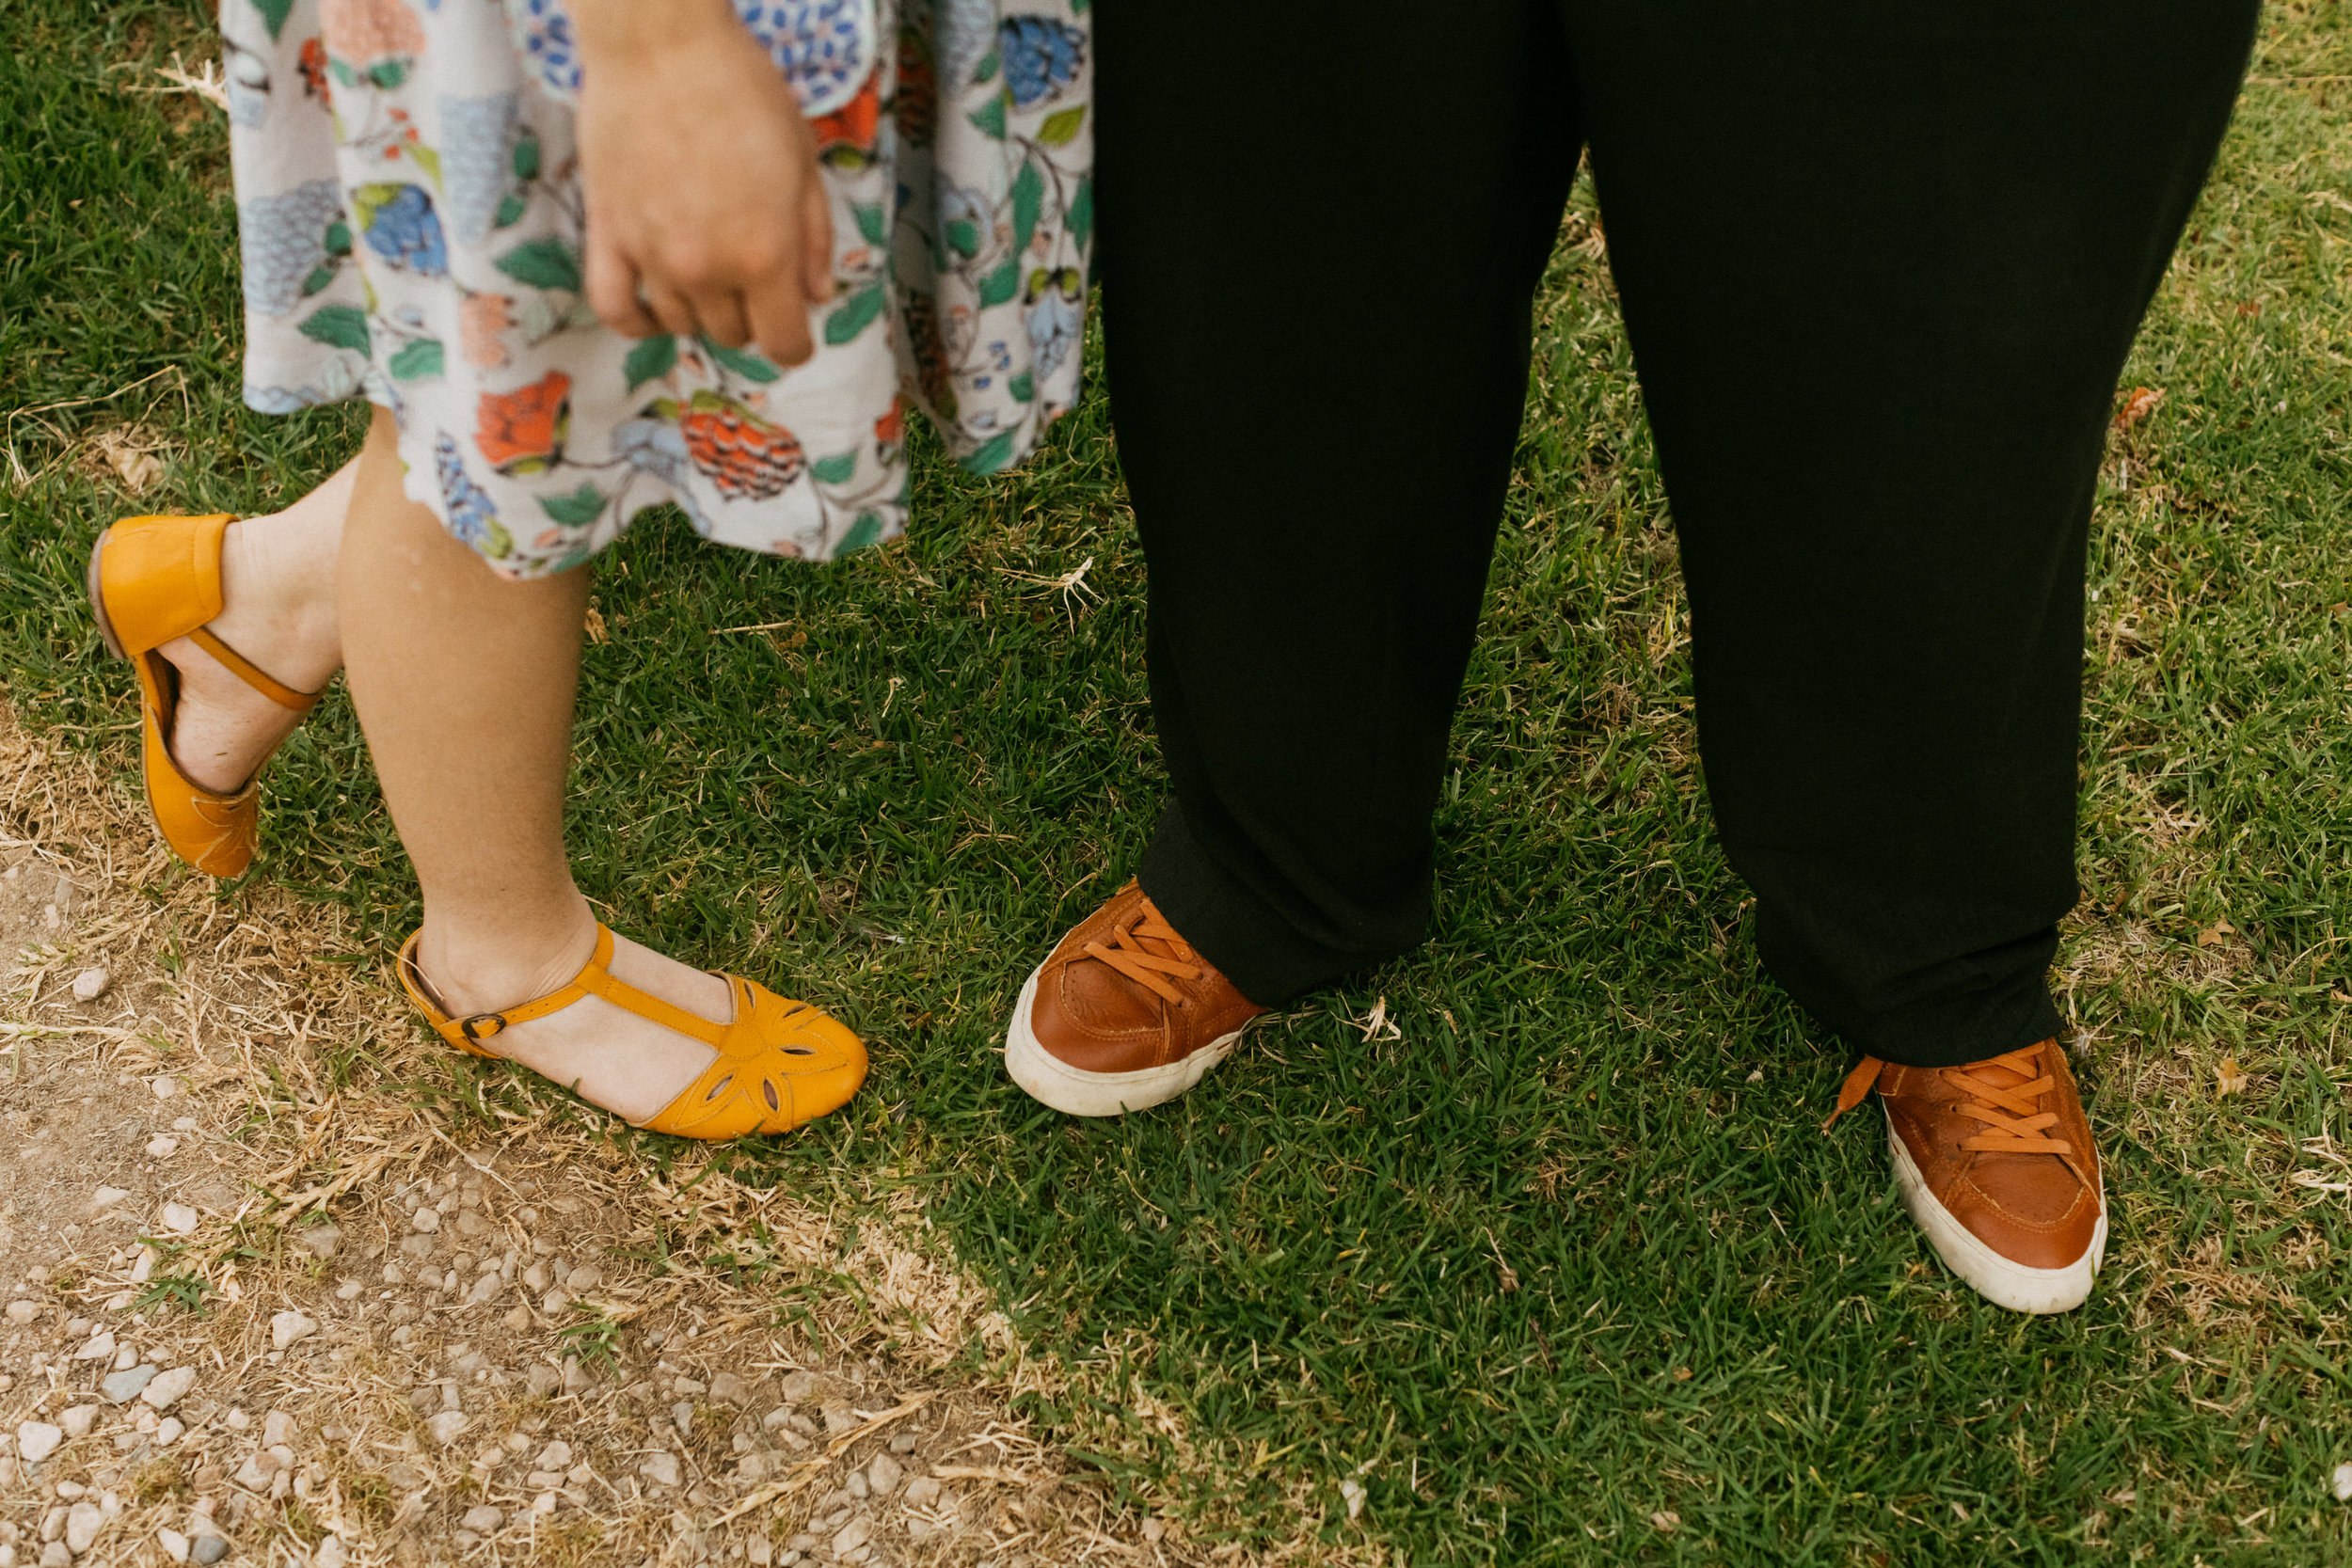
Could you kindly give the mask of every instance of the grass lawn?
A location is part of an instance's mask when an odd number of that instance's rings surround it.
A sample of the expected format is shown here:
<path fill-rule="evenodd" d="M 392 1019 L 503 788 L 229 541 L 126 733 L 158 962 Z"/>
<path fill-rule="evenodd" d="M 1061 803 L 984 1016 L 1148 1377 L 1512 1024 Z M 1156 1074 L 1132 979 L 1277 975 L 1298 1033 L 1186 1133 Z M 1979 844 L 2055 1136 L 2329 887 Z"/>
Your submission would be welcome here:
<path fill-rule="evenodd" d="M 1161 789 L 1141 669 L 1142 572 L 1104 411 L 1090 402 L 1029 471 L 987 483 L 927 463 L 912 544 L 817 570 L 703 547 L 679 520 L 649 523 L 606 562 L 581 705 L 574 826 L 581 881 L 620 928 L 833 1005 L 873 1042 L 875 1076 L 853 1110 L 778 1147 L 732 1154 L 738 1175 L 817 1186 L 838 1165 L 920 1183 L 938 1232 L 992 1284 L 1032 1344 L 1086 1369 L 1053 1425 L 1197 1505 L 1201 1528 L 1245 1543 L 1371 1538 L 1408 1563 L 2114 1561 L 2299 1564 L 2352 1560 L 2352 1508 L 2330 1499 L 2329 1469 L 2352 1458 L 2352 1085 L 2347 677 L 2352 559 L 2339 536 L 2352 491 L 2352 5 L 2274 4 L 2234 131 L 2125 381 L 2165 395 L 2114 444 L 2094 541 L 2082 786 L 2084 901 L 2059 972 L 2116 1211 L 2106 1272 L 2089 1307 L 2051 1321 L 1985 1307 L 1941 1269 L 1896 1206 L 1875 1116 L 1818 1132 L 1845 1056 L 1758 974 L 1739 885 L 1712 843 L 1688 711 L 1687 615 L 1630 364 L 1581 189 L 1547 290 L 1519 467 L 1440 819 L 1443 893 L 1428 947 L 1279 1020 L 1189 1098 L 1152 1115 L 1082 1125 L 1029 1103 L 994 1059 L 1005 1011 L 1036 958 L 1133 865 Z M 0 81 L 0 681 L 27 721 L 86 736 L 136 789 L 129 672 L 104 659 L 80 597 L 85 551 L 110 515 L 151 508 L 258 512 L 285 503 L 355 450 L 353 411 L 266 420 L 238 406 L 237 252 L 221 116 L 153 72 L 212 48 L 197 4 L 21 0 Z M 265 878 L 354 908 L 382 957 L 417 912 L 348 705 L 335 696 L 268 774 Z M 99 436 L 127 431 L 158 446 L 165 475 L 135 506 L 96 454 Z M 501 1069 L 452 1066 L 485 1094 L 540 1095 Z M 1089 598 L 1039 586 L 1091 558 Z M 1369 1506 L 1350 1524 L 1337 1483 L 1360 1474 Z"/>

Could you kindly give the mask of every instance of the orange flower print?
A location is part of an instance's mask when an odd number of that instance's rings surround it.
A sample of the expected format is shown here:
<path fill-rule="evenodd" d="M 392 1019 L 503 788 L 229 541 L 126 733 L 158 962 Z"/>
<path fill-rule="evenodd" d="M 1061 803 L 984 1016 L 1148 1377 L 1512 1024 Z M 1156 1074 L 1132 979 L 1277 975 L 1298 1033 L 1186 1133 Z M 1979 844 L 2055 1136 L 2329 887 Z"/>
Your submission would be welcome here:
<path fill-rule="evenodd" d="M 536 383 L 506 393 L 483 392 L 478 404 L 476 448 L 487 461 L 507 475 L 528 475 L 545 471 L 560 461 L 563 445 L 568 433 L 570 378 L 562 371 L 551 371 Z"/>
<path fill-rule="evenodd" d="M 381 60 L 415 57 L 424 50 L 425 39 L 421 21 L 403 0 L 322 0 L 321 16 L 328 51 L 364 72 Z"/>
<path fill-rule="evenodd" d="M 896 445 L 904 439 L 904 404 L 901 399 L 895 397 L 888 412 L 875 422 L 874 431 L 878 442 L 886 445 Z"/>
<path fill-rule="evenodd" d="M 874 149 L 880 119 L 879 83 L 871 77 L 856 98 L 834 112 L 809 121 L 821 157 L 846 148 L 859 154 L 870 154 Z"/>
<path fill-rule="evenodd" d="M 298 55 L 297 69 L 306 95 L 329 101 L 330 89 L 327 75 L 326 53 L 320 38 L 314 36 L 302 41 Z"/>
<path fill-rule="evenodd" d="M 511 324 L 511 298 L 502 294 L 485 293 L 464 294 L 460 307 L 459 319 L 461 349 L 467 363 L 485 370 L 507 365 L 510 354 L 501 333 Z"/>

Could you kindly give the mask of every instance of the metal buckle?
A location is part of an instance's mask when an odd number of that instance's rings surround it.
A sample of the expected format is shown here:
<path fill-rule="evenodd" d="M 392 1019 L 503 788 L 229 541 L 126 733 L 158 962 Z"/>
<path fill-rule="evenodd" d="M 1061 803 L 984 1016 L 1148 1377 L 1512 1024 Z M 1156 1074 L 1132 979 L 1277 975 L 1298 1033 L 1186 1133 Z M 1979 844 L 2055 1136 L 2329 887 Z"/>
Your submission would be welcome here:
<path fill-rule="evenodd" d="M 461 1033 L 469 1043 L 479 1044 L 501 1034 L 507 1026 L 507 1022 L 501 1014 L 485 1013 L 471 1016 L 460 1022 L 459 1026 Z"/>

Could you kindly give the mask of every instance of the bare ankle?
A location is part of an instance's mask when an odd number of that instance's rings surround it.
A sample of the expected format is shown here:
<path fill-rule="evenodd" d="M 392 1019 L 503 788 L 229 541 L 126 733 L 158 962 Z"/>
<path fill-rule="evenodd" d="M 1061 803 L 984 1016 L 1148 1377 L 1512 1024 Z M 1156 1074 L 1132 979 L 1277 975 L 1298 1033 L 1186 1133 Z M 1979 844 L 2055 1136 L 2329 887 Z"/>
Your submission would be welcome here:
<path fill-rule="evenodd" d="M 420 968 L 451 1016 L 461 1017 L 515 1007 L 555 991 L 570 982 L 593 957 L 597 941 L 596 923 L 581 905 L 581 921 L 524 928 L 503 924 L 475 932 L 428 916 L 418 944 Z"/>

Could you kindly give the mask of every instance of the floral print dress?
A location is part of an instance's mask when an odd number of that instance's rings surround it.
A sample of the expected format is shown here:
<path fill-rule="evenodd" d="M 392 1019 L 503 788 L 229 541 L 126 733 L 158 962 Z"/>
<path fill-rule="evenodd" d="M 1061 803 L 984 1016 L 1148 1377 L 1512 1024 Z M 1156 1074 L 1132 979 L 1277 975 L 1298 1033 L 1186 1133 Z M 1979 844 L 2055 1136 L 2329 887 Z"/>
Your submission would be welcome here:
<path fill-rule="evenodd" d="M 504 575 L 528 578 L 570 568 L 613 541 L 641 508 L 674 500 L 705 536 L 752 549 L 818 561 L 897 535 L 906 512 L 905 404 L 924 408 L 965 467 L 984 475 L 1017 462 L 1077 396 L 1092 218 L 1089 0 L 732 0 L 745 26 L 769 49 L 814 126 L 834 215 L 834 294 L 811 315 L 816 356 L 787 372 L 752 352 L 680 336 L 630 341 L 601 325 L 582 295 L 582 205 L 572 119 L 582 75 L 566 0 L 222 0 L 246 324 L 246 402 L 273 414 L 363 395 L 397 416 L 407 491 Z"/>

